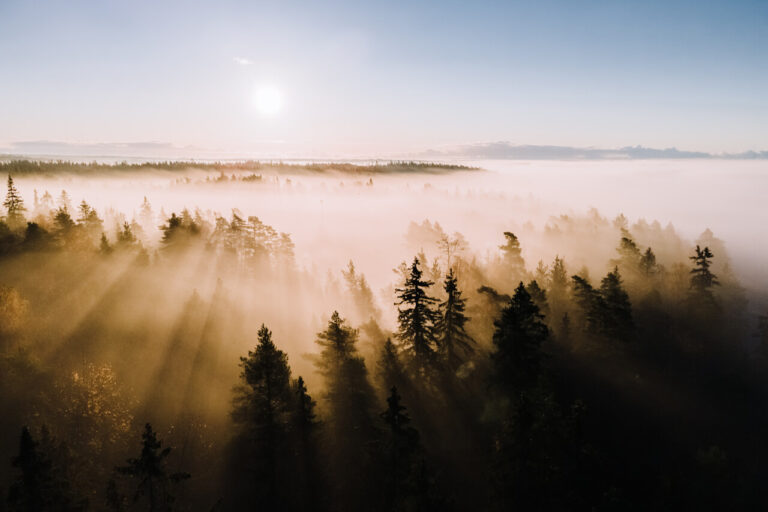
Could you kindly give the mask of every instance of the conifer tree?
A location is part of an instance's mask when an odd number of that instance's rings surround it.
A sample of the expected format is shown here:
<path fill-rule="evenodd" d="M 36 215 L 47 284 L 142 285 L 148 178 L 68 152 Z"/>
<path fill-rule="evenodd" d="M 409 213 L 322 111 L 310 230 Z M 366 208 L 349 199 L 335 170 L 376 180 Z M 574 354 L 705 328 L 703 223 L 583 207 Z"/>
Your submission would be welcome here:
<path fill-rule="evenodd" d="M 503 310 L 500 317 L 494 324 L 496 329 L 493 336 L 494 352 L 492 356 L 495 367 L 495 374 L 499 385 L 508 392 L 521 388 L 533 386 L 538 378 L 542 359 L 541 346 L 548 338 L 549 331 L 538 308 L 521 281 L 510 302 Z"/>
<path fill-rule="evenodd" d="M 708 246 L 701 249 L 697 244 L 695 251 L 695 255 L 688 258 L 694 262 L 694 267 L 690 272 L 690 297 L 693 302 L 698 305 L 709 308 L 717 307 L 717 303 L 712 291 L 713 287 L 720 284 L 716 275 L 712 273 L 710 269 L 712 262 L 713 254 Z"/>
<path fill-rule="evenodd" d="M 404 287 L 396 289 L 398 301 L 394 304 L 402 307 L 398 307 L 398 318 L 399 326 L 397 337 L 411 365 L 418 373 L 425 374 L 431 369 L 435 361 L 437 338 L 435 325 L 438 321 L 439 313 L 433 306 L 438 300 L 426 294 L 426 289 L 435 284 L 430 281 L 422 280 L 422 271 L 419 267 L 420 263 L 418 258 L 414 258 L 410 271 L 406 277 Z"/>
<path fill-rule="evenodd" d="M 397 389 L 394 385 L 387 400 L 388 408 L 380 415 L 387 427 L 386 446 L 387 465 L 386 478 L 386 505 L 385 510 L 405 510 L 408 504 L 413 502 L 418 490 L 416 484 L 418 467 L 416 458 L 419 450 L 419 434 L 410 424 L 410 418 L 407 413 L 406 407 L 401 404 L 401 397 L 398 393 Z"/>
<path fill-rule="evenodd" d="M 396 386 L 401 389 L 408 387 L 408 378 L 399 356 L 397 347 L 391 340 L 391 338 L 387 338 L 380 351 L 377 363 L 376 374 L 380 388 L 385 389 L 392 386 Z"/>
<path fill-rule="evenodd" d="M 110 245 L 105 233 L 102 233 L 100 241 L 100 245 L 99 249 L 101 254 L 106 255 L 110 254 L 113 250 L 111 246 Z"/>
<path fill-rule="evenodd" d="M 529 294 L 534 302 L 539 308 L 541 314 L 547 317 L 549 313 L 549 307 L 546 290 L 542 288 L 536 280 L 532 280 L 526 287 L 526 290 Z"/>
<path fill-rule="evenodd" d="M 190 478 L 189 474 L 181 472 L 169 473 L 166 460 L 171 451 L 170 447 L 162 448 L 162 443 L 148 422 L 142 434 L 142 449 L 139 457 L 128 459 L 126 466 L 116 468 L 117 472 L 130 478 L 137 482 L 135 491 L 131 500 L 133 504 L 151 512 L 166 512 L 171 510 L 175 499 L 172 493 L 172 485 Z"/>
<path fill-rule="evenodd" d="M 272 339 L 272 333 L 263 323 L 258 332 L 258 343 L 254 351 L 249 351 L 247 357 L 241 357 L 241 384 L 236 390 L 232 417 L 241 430 L 241 434 L 249 443 L 253 450 L 253 457 L 260 497 L 271 507 L 278 507 L 278 455 L 284 443 L 290 417 L 292 400 L 290 382 L 290 369 L 287 362 L 287 355 L 276 347 Z"/>
<path fill-rule="evenodd" d="M 25 223 L 24 212 L 26 209 L 22 198 L 16 188 L 12 177 L 9 173 L 7 184 L 7 191 L 6 198 L 3 204 L 7 211 L 6 222 L 11 229 L 18 229 L 23 227 Z"/>
<path fill-rule="evenodd" d="M 18 455 L 12 459 L 12 464 L 19 472 L 17 480 L 13 482 L 9 490 L 8 499 L 9 510 L 23 512 L 50 510 L 75 510 L 74 506 L 70 503 L 62 487 L 63 483 L 59 475 L 55 475 L 55 470 L 49 455 L 42 450 L 39 443 L 34 440 L 29 429 L 25 426 L 21 432 Z"/>
<path fill-rule="evenodd" d="M 373 416 L 374 396 L 363 358 L 359 355 L 356 345 L 358 334 L 356 330 L 349 327 L 340 315 L 334 311 L 325 330 L 317 334 L 316 343 L 322 348 L 315 364 L 325 383 L 325 391 L 322 396 L 323 408 L 328 414 L 324 417 L 325 446 L 329 477 L 333 482 L 334 504 L 340 509 L 355 510 L 366 506 L 372 498 L 374 480 L 372 476 L 374 455 L 371 449 L 379 435 Z"/>
<path fill-rule="evenodd" d="M 510 232 L 504 232 L 505 243 L 499 247 L 502 251 L 502 261 L 505 272 L 511 280 L 519 280 L 524 278 L 526 273 L 525 266 L 525 262 L 522 256 L 522 250 L 518 239 L 516 235 Z"/>
<path fill-rule="evenodd" d="M 117 232 L 117 241 L 118 245 L 125 246 L 129 246 L 133 244 L 137 241 L 135 234 L 134 234 L 131 226 L 128 222 L 124 222 L 122 228 L 118 227 Z"/>
<path fill-rule="evenodd" d="M 624 290 L 618 268 L 614 268 L 614 270 L 606 275 L 601 281 L 600 294 L 602 300 L 600 303 L 603 309 L 600 314 L 601 318 L 601 330 L 604 335 L 610 338 L 625 340 L 629 339 L 634 328 L 631 306 L 627 292 Z"/>
<path fill-rule="evenodd" d="M 645 277 L 651 277 L 659 272 L 659 266 L 656 260 L 656 256 L 651 248 L 652 247 L 648 247 L 641 258 L 640 263 L 640 267 L 641 271 Z"/>
<path fill-rule="evenodd" d="M 438 346 L 439 354 L 443 362 L 451 372 L 455 372 L 475 351 L 475 342 L 466 332 L 465 325 L 469 319 L 465 315 L 466 299 L 462 298 L 462 292 L 458 289 L 457 280 L 451 268 L 444 281 L 444 288 L 447 299 L 439 305 L 439 316 L 436 325 L 436 329 L 438 337 Z"/>
<path fill-rule="evenodd" d="M 295 465 L 291 472 L 293 480 L 293 484 L 291 493 L 293 508 L 297 510 L 320 509 L 319 502 L 319 484 L 321 480 L 320 469 L 318 465 L 318 436 L 320 424 L 316 417 L 315 410 L 316 403 L 308 393 L 303 377 L 299 376 L 293 384 L 294 394 L 294 400 L 291 413 L 290 427 L 293 435 L 292 441 L 293 447 L 292 453 L 295 457 Z"/>
<path fill-rule="evenodd" d="M 563 258 L 556 256 L 549 272 L 548 278 L 547 297 L 550 313 L 552 318 L 561 318 L 563 314 L 567 312 L 569 295 L 568 290 L 569 282 Z"/>
<path fill-rule="evenodd" d="M 572 278 L 573 298 L 581 313 L 581 325 L 584 331 L 594 334 L 600 333 L 601 319 L 601 313 L 604 308 L 602 302 L 602 298 L 599 294 L 586 279 L 575 274 Z"/>

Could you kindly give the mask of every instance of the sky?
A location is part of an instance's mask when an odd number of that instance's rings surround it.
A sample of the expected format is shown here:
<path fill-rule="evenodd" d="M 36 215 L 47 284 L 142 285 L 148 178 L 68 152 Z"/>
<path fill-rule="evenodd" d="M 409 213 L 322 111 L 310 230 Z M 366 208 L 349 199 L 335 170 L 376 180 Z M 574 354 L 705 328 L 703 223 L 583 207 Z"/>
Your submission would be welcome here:
<path fill-rule="evenodd" d="M 714 153 L 768 150 L 768 1 L 616 1 L 456 2 L 450 0 L 397 2 L 291 1 L 34 1 L 0 0 L 0 153 L 26 150 L 54 141 L 60 146 L 176 150 L 190 154 L 274 156 L 376 156 L 402 154 L 501 141 L 511 144 L 614 148 L 637 145 Z"/>

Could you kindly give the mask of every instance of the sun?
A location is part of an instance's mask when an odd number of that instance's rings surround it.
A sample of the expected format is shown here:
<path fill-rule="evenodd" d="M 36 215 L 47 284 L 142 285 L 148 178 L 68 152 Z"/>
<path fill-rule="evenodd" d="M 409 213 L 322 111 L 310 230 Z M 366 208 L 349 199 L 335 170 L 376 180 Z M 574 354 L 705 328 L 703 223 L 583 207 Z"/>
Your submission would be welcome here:
<path fill-rule="evenodd" d="M 281 91 L 276 87 L 272 85 L 264 85 L 259 87 L 254 91 L 253 98 L 253 104 L 260 113 L 265 116 L 273 116 L 279 113 L 282 107 L 283 101 L 283 97 Z"/>

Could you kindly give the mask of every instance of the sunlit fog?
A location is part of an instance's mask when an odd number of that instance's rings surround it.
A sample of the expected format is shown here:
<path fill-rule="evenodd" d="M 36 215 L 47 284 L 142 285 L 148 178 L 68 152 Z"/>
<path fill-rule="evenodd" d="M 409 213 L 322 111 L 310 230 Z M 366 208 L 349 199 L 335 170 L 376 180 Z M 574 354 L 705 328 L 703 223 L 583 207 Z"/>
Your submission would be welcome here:
<path fill-rule="evenodd" d="M 0 512 L 556 512 L 768 510 L 768 207 L 768 4 L 765 0 L 616 2 L 285 0 L 280 1 L 0 0 Z"/>

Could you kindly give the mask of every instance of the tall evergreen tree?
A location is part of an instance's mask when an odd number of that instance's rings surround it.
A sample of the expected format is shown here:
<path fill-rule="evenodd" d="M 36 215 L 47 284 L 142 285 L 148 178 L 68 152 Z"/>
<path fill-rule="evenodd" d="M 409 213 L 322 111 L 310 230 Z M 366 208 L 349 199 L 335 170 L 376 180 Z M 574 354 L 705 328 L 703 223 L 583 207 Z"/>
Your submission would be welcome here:
<path fill-rule="evenodd" d="M 469 319 L 465 315 L 466 299 L 462 298 L 462 293 L 458 288 L 457 280 L 451 268 L 444 281 L 444 287 L 446 298 L 439 306 L 440 315 L 435 326 L 438 337 L 438 351 L 443 362 L 451 372 L 455 372 L 475 352 L 475 342 L 466 332 L 465 325 Z"/>
<path fill-rule="evenodd" d="M 418 473 L 417 457 L 419 456 L 419 432 L 410 425 L 410 419 L 398 393 L 397 389 L 394 385 L 387 400 L 388 408 L 380 415 L 387 427 L 385 447 L 387 460 L 386 481 L 385 488 L 386 510 L 410 510 L 409 505 L 413 505 L 418 499 L 419 490 L 416 484 Z M 413 510 L 423 510 L 418 508 Z"/>
<path fill-rule="evenodd" d="M 580 323 L 583 330 L 592 334 L 599 334 L 601 323 L 601 313 L 604 309 L 602 302 L 602 298 L 599 292 L 595 290 L 588 280 L 575 274 L 572 278 L 573 299 L 581 313 Z"/>
<path fill-rule="evenodd" d="M 320 424 L 316 417 L 315 410 L 316 403 L 308 393 L 303 377 L 299 376 L 293 384 L 294 398 L 291 414 L 290 427 L 293 435 L 291 440 L 293 446 L 292 453 L 295 459 L 295 464 L 291 472 L 292 477 L 291 500 L 292 508 L 296 510 L 306 510 L 311 508 L 315 510 L 321 510 L 320 484 L 322 480 L 320 468 L 318 466 L 318 437 Z"/>
<path fill-rule="evenodd" d="M 191 475 L 181 472 L 169 473 L 166 460 L 171 451 L 170 447 L 162 448 L 162 443 L 148 422 L 142 434 L 142 449 L 139 457 L 128 459 L 126 466 L 116 468 L 117 472 L 130 478 L 137 482 L 135 491 L 131 500 L 136 505 L 151 512 L 166 512 L 171 510 L 175 499 L 172 493 L 172 485 L 188 479 Z"/>
<path fill-rule="evenodd" d="M 511 232 L 504 232 L 505 243 L 499 247 L 502 252 L 502 261 L 505 273 L 513 280 L 519 280 L 524 278 L 526 273 L 525 262 L 522 256 L 522 250 L 517 236 Z"/>
<path fill-rule="evenodd" d="M 287 362 L 287 355 L 276 347 L 272 339 L 272 332 L 263 324 L 258 332 L 258 343 L 254 351 L 249 351 L 248 357 L 241 357 L 241 384 L 236 390 L 232 416 L 235 422 L 241 429 L 241 434 L 252 454 L 252 470 L 256 475 L 256 491 L 269 507 L 279 507 L 280 499 L 278 495 L 278 459 L 286 438 L 292 402 L 290 379 L 290 369 Z"/>
<path fill-rule="evenodd" d="M 385 390 L 392 386 L 396 386 L 402 389 L 409 386 L 408 376 L 401 362 L 397 347 L 388 337 L 385 342 L 381 347 L 377 362 L 376 375 L 380 388 Z"/>
<path fill-rule="evenodd" d="M 542 288 L 536 280 L 532 280 L 526 287 L 526 290 L 529 294 L 536 305 L 539 307 L 540 313 L 546 317 L 549 313 L 549 307 L 546 290 Z"/>
<path fill-rule="evenodd" d="M 85 503 L 79 502 L 73 498 L 67 476 L 52 456 L 53 442 L 45 428 L 42 432 L 42 438 L 40 442 L 34 440 L 29 429 L 25 426 L 21 432 L 18 455 L 12 459 L 12 464 L 19 472 L 17 479 L 11 484 L 8 495 L 8 510 L 15 512 L 32 512 L 52 510 L 59 511 L 76 511 L 85 509 Z"/>
<path fill-rule="evenodd" d="M 690 273 L 690 298 L 696 305 L 707 308 L 713 308 L 718 306 L 712 291 L 714 287 L 720 284 L 716 276 L 710 269 L 712 263 L 711 261 L 714 256 L 709 247 L 704 247 L 702 250 L 698 244 L 695 249 L 695 255 L 688 258 L 694 262 L 694 266 Z"/>
<path fill-rule="evenodd" d="M 627 292 L 624 290 L 618 268 L 614 268 L 614 270 L 606 275 L 601 281 L 600 294 L 602 300 L 600 303 L 603 309 L 600 314 L 601 318 L 601 330 L 604 335 L 610 338 L 625 340 L 629 339 L 634 328 L 631 305 Z"/>
<path fill-rule="evenodd" d="M 22 198 L 15 186 L 12 176 L 9 173 L 7 183 L 7 191 L 6 198 L 3 204 L 7 211 L 6 222 L 11 229 L 18 229 L 24 227 L 25 223 L 24 212 L 26 209 Z"/>
<path fill-rule="evenodd" d="M 359 355 L 356 345 L 358 334 L 356 330 L 348 326 L 338 313 L 334 311 L 326 329 L 317 334 L 317 344 L 322 348 L 315 365 L 325 381 L 325 390 L 322 400 L 325 412 L 324 425 L 327 473 L 333 483 L 334 505 L 340 510 L 358 510 L 369 505 L 373 497 L 375 481 L 372 475 L 375 457 L 373 447 L 379 435 L 373 416 L 374 396 L 363 358 Z"/>
<path fill-rule="evenodd" d="M 428 373 L 435 361 L 437 338 L 435 325 L 439 320 L 439 313 L 433 306 L 439 300 L 428 295 L 426 289 L 435 284 L 430 281 L 422 280 L 422 272 L 418 258 L 414 258 L 410 271 L 406 277 L 404 287 L 396 289 L 398 301 L 394 304 L 402 307 L 398 307 L 398 317 L 399 327 L 397 336 L 413 368 L 422 375 Z"/>
<path fill-rule="evenodd" d="M 494 352 L 492 356 L 495 367 L 495 373 L 498 384 L 507 391 L 533 386 L 538 378 L 542 359 L 541 346 L 548 338 L 549 331 L 538 308 L 521 281 L 510 302 L 503 310 L 500 317 L 494 324 L 496 328 L 493 336 Z"/>
<path fill-rule="evenodd" d="M 656 256 L 651 248 L 652 247 L 648 247 L 641 258 L 640 263 L 640 267 L 641 271 L 645 277 L 651 277 L 659 272 L 659 266 L 657 263 Z"/>

